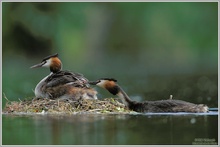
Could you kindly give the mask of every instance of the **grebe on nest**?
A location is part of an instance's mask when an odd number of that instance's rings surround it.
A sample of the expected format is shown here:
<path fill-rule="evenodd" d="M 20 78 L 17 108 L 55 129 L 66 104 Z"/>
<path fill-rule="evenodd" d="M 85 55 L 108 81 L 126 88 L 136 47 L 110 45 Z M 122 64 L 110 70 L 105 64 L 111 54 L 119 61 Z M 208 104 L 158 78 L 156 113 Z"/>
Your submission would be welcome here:
<path fill-rule="evenodd" d="M 206 105 L 202 104 L 195 104 L 188 102 L 180 100 L 176 100 L 170 99 L 165 100 L 151 101 L 137 102 L 130 99 L 129 97 L 117 83 L 116 84 L 117 80 L 108 78 L 102 78 L 104 79 L 100 79 L 94 82 L 90 82 L 90 84 L 98 86 L 108 90 L 111 94 L 116 95 L 122 100 L 123 104 L 131 110 L 138 112 L 191 112 L 195 113 L 208 112 L 208 108 Z"/>
<path fill-rule="evenodd" d="M 46 98 L 55 99 L 60 98 L 76 100 L 81 99 L 97 99 L 96 93 L 97 95 L 97 93 L 94 89 L 90 88 L 89 89 L 89 84 L 87 79 L 82 75 L 78 73 L 74 73 L 69 71 L 62 71 L 62 63 L 60 59 L 58 58 L 58 54 L 54 54 L 46 57 L 42 60 L 42 62 L 31 67 L 29 68 L 46 67 L 50 68 L 51 73 L 40 81 L 37 85 L 34 92 L 35 92 L 35 96 L 38 98 Z"/>

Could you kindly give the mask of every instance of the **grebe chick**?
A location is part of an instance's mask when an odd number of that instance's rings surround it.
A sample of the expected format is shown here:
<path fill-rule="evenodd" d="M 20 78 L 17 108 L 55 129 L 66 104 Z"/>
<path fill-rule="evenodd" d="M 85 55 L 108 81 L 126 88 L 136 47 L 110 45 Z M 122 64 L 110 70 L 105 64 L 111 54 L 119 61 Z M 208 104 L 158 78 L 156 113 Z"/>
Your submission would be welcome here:
<path fill-rule="evenodd" d="M 165 100 L 151 101 L 137 102 L 130 99 L 129 97 L 117 83 L 116 84 L 117 80 L 108 78 L 102 78 L 104 79 L 100 79 L 94 82 L 90 82 L 90 84 L 98 86 L 108 90 L 111 94 L 116 95 L 122 100 L 123 104 L 131 110 L 138 112 L 191 112 L 195 113 L 208 112 L 208 108 L 206 105 L 202 104 L 195 104 L 188 102 L 180 100 L 176 100 L 170 99 Z"/>
<path fill-rule="evenodd" d="M 93 89 L 89 88 L 89 84 L 87 79 L 81 74 L 68 71 L 62 71 L 62 63 L 60 59 L 58 58 L 58 54 L 54 54 L 46 57 L 42 60 L 42 62 L 31 67 L 29 68 L 33 68 L 44 67 L 50 68 L 51 73 L 40 81 L 37 85 L 34 92 L 35 92 L 35 96 L 38 98 L 48 98 L 53 99 L 62 98 L 75 100 L 82 99 L 88 99 L 86 98 L 93 99 L 97 99 L 97 95 L 96 97 L 97 92 Z"/>

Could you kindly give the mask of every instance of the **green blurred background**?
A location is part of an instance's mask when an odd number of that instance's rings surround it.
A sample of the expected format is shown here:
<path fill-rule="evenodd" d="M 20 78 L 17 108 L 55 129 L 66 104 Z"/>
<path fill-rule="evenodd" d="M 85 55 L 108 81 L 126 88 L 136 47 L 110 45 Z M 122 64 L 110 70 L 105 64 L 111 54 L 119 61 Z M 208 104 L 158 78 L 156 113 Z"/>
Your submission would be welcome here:
<path fill-rule="evenodd" d="M 2 91 L 9 100 L 16 100 L 34 96 L 33 90 L 38 82 L 49 73 L 49 69 L 29 69 L 29 67 L 41 61 L 44 57 L 57 52 L 63 63 L 63 69 L 81 73 L 90 80 L 94 80 L 103 77 L 109 77 L 116 78 L 127 93 L 135 100 L 155 100 L 168 98 L 171 93 L 175 98 L 198 103 L 205 103 L 212 107 L 217 107 L 218 93 L 218 2 L 104 2 L 6 2 L 2 2 L 2 87 Z M 100 93 L 99 98 L 112 96 L 102 89 L 97 89 Z M 3 107 L 6 101 L 3 97 Z"/>

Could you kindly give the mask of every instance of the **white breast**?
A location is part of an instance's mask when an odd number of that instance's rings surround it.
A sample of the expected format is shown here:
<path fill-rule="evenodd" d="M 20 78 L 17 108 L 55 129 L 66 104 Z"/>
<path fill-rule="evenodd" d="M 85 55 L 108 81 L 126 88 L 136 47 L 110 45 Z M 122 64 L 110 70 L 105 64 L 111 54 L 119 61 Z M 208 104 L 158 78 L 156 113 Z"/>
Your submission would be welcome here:
<path fill-rule="evenodd" d="M 35 88 L 35 96 L 38 98 L 45 98 L 46 97 L 46 93 L 43 91 L 42 90 L 42 86 L 46 84 L 45 80 L 49 77 L 52 73 L 50 74 L 44 78 L 39 82 Z"/>

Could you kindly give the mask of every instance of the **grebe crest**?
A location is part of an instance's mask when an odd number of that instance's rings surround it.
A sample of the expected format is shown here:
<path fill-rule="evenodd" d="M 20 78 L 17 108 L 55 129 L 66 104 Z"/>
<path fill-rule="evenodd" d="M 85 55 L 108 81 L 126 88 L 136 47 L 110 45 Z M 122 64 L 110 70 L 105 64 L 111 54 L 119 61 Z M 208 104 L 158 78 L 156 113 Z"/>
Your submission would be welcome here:
<path fill-rule="evenodd" d="M 102 78 L 98 80 L 93 82 L 88 82 L 92 85 L 96 85 L 103 88 L 108 90 L 111 94 L 116 95 L 118 94 L 120 90 L 116 82 L 117 82 L 117 80 L 112 78 Z"/>
<path fill-rule="evenodd" d="M 117 83 L 116 84 L 117 80 L 110 78 L 103 78 L 94 82 L 90 82 L 90 84 L 99 86 L 107 90 L 114 95 L 117 95 L 122 101 L 125 106 L 134 111 L 141 112 L 191 112 L 195 113 L 202 112 L 208 112 L 208 108 L 206 105 L 202 104 L 195 104 L 188 102 L 180 100 L 173 100 L 171 95 L 171 99 L 165 100 L 150 101 L 138 102 L 131 100 L 129 97 Z"/>
<path fill-rule="evenodd" d="M 68 71 L 62 71 L 62 63 L 60 59 L 59 60 L 58 55 L 56 52 L 56 54 L 45 57 L 40 63 L 33 66 L 30 68 L 46 67 L 50 68 L 51 73 L 40 81 L 37 85 L 35 89 L 35 96 L 38 97 L 48 98 L 52 99 L 59 98 L 70 98 L 75 100 L 80 98 L 84 99 L 88 98 L 97 99 L 97 95 L 96 97 L 97 92 L 91 88 L 89 88 L 89 84 L 87 79 L 81 74 Z"/>
<path fill-rule="evenodd" d="M 56 54 L 45 57 L 41 62 L 41 63 L 35 65 L 30 67 L 31 68 L 45 67 L 50 68 L 50 71 L 54 73 L 55 73 L 61 70 L 62 68 L 62 63 L 60 59 L 59 60 L 58 55 L 56 52 Z"/>

